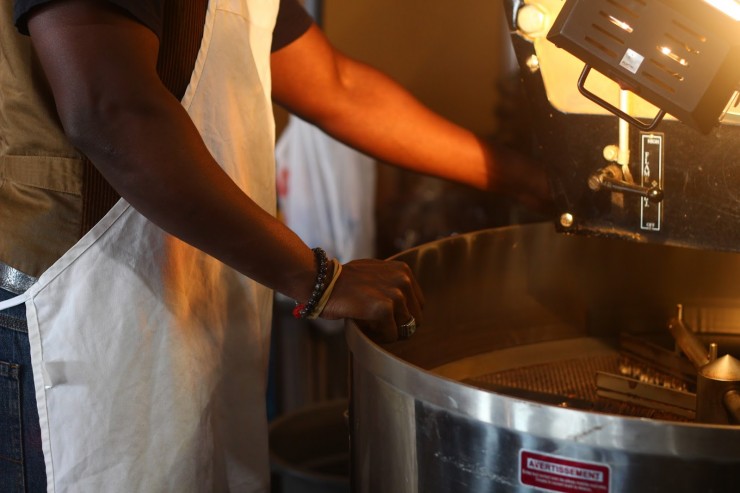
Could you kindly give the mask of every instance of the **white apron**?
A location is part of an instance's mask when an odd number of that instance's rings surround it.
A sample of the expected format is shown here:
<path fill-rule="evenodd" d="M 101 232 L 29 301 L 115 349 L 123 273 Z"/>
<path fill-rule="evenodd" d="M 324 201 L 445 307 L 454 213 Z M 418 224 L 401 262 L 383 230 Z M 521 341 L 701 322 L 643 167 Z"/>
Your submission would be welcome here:
<path fill-rule="evenodd" d="M 272 292 L 159 229 L 121 199 L 101 221 L 43 275 L 27 293 L 0 304 L 0 309 L 25 302 L 49 493 L 268 491 L 269 475 L 265 390 Z M 255 202 L 274 214 L 274 128 L 270 98 L 269 46 L 280 0 L 210 0 L 201 49 L 183 103 L 217 161 Z"/>

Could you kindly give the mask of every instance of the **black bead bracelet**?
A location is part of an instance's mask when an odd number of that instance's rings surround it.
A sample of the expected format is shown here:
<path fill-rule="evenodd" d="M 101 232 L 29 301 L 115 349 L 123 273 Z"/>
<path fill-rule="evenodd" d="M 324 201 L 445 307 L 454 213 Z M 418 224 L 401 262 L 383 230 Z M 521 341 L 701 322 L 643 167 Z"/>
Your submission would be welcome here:
<path fill-rule="evenodd" d="M 318 247 L 311 250 L 314 254 L 318 272 L 315 284 L 312 292 L 309 298 L 305 303 L 297 304 L 293 310 L 293 317 L 300 319 L 304 319 L 311 315 L 316 308 L 326 288 L 326 282 L 328 270 L 328 259 L 325 251 Z"/>

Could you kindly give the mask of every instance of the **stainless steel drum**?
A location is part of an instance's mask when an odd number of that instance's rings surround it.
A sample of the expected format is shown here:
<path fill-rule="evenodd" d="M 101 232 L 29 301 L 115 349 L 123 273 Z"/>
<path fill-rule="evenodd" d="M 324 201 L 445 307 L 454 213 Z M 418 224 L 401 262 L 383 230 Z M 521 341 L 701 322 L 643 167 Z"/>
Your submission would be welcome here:
<path fill-rule="evenodd" d="M 623 335 L 672 350 L 668 323 L 681 303 L 685 322 L 702 342 L 718 341 L 720 354 L 738 354 L 736 339 L 740 331 L 740 255 L 558 234 L 550 223 L 490 230 L 456 236 L 406 251 L 396 257 L 410 264 L 426 295 L 424 324 L 410 340 L 384 345 L 373 343 L 353 324 L 347 325 L 351 362 L 350 430 L 353 491 L 358 493 L 515 492 L 545 491 L 593 493 L 678 492 L 740 492 L 740 426 L 697 423 L 690 413 L 672 412 L 672 408 L 621 402 L 601 396 L 596 385 L 597 372 L 624 373 Z M 678 391 L 696 398 L 692 387 Z"/>

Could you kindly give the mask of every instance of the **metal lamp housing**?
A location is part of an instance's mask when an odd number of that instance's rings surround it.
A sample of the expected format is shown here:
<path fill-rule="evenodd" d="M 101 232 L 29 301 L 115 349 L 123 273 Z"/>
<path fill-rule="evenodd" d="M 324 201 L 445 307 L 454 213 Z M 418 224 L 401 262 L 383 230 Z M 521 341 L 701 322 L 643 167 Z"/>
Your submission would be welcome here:
<path fill-rule="evenodd" d="M 546 37 L 552 42 L 585 62 L 587 69 L 591 67 L 688 125 L 706 134 L 715 127 L 740 83 L 740 22 L 702 1 L 694 0 L 567 0 Z"/>

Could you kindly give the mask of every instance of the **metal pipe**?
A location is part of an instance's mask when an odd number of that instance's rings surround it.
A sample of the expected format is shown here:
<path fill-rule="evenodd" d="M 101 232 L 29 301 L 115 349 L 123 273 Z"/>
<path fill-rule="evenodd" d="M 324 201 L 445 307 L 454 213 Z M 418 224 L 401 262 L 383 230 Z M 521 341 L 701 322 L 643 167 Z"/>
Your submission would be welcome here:
<path fill-rule="evenodd" d="M 669 322 L 668 327 L 679 347 L 696 368 L 701 368 L 710 362 L 707 350 L 701 342 L 691 330 L 683 323 L 682 316 L 682 305 L 678 304 L 677 307 L 678 312 L 677 317 L 672 318 Z"/>
<path fill-rule="evenodd" d="M 630 154 L 630 124 L 626 120 L 619 118 L 619 139 L 617 163 L 621 166 L 625 181 L 629 183 L 635 183 L 629 168 Z M 620 88 L 620 109 L 629 115 L 631 112 L 631 105 L 630 92 Z"/>

